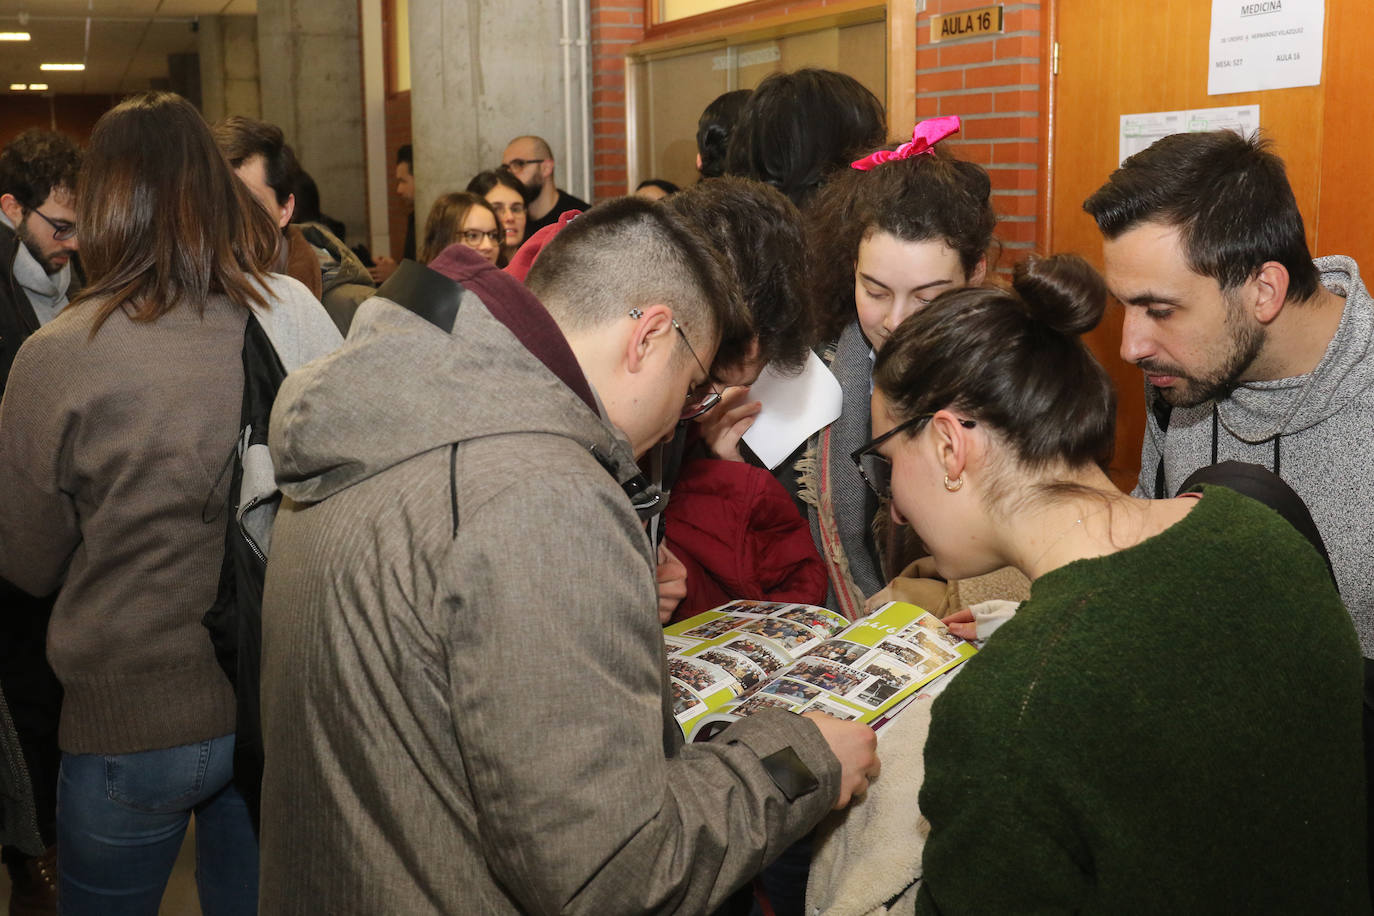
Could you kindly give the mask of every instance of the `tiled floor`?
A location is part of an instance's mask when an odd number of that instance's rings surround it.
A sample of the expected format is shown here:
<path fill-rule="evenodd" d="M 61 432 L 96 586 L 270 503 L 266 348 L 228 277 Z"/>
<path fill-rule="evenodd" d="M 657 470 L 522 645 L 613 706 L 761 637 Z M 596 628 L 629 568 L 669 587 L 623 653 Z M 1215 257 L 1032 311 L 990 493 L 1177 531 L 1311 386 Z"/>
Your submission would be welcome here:
<path fill-rule="evenodd" d="M 195 882 L 194 821 L 189 829 L 171 877 L 159 911 L 159 916 L 200 916 L 201 912 Z M 4 868 L 0 868 L 0 911 L 7 908 L 10 891 L 9 875 Z"/>

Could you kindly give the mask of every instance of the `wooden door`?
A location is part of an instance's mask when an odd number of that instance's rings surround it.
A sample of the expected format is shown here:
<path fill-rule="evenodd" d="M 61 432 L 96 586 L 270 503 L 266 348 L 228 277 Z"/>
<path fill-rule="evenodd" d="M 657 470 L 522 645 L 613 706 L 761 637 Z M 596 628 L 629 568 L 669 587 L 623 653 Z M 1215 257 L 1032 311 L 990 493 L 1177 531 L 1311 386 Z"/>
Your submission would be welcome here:
<path fill-rule="evenodd" d="M 1374 187 L 1367 155 L 1374 137 L 1370 116 L 1370 81 L 1357 66 L 1355 9 L 1361 0 L 1327 0 L 1325 69 L 1322 86 L 1211 96 L 1206 93 L 1211 5 L 1203 0 L 1159 0 L 1146 4 L 1099 0 L 1051 0 L 1059 69 L 1051 78 L 1052 136 L 1048 144 L 1049 250 L 1074 251 L 1101 267 L 1101 236 L 1081 205 L 1117 167 L 1120 115 L 1171 110 L 1259 104 L 1261 127 L 1287 165 L 1289 179 L 1306 222 L 1308 240 L 1314 254 L 1345 253 L 1362 259 L 1367 271 L 1374 271 L 1374 233 L 1370 233 L 1370 192 Z M 1122 308 L 1113 302 L 1101 326 L 1089 336 L 1089 344 L 1117 383 L 1120 406 L 1113 480 L 1128 490 L 1136 480 L 1145 421 L 1141 372 L 1118 357 Z M 1339 242 L 1342 251 L 1322 249 L 1323 235 Z M 1344 110 L 1335 118 L 1326 106 L 1339 97 Z M 1342 197 L 1322 208 L 1322 191 Z M 1346 183 L 1339 192 L 1328 185 L 1335 176 Z"/>

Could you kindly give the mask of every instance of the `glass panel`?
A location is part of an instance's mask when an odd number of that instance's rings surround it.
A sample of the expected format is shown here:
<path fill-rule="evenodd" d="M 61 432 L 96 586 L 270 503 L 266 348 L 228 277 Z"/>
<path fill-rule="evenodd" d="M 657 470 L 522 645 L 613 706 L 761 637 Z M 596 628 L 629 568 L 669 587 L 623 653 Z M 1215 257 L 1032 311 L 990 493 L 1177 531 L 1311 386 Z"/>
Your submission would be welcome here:
<path fill-rule="evenodd" d="M 698 119 L 706 106 L 720 94 L 738 88 L 753 89 L 769 74 L 811 66 L 848 72 L 883 100 L 886 96 L 886 22 L 879 20 L 788 35 L 779 38 L 726 47 L 722 45 L 650 59 L 635 68 L 637 107 L 637 173 L 640 180 L 660 177 L 684 187 L 697 181 L 695 133 Z"/>

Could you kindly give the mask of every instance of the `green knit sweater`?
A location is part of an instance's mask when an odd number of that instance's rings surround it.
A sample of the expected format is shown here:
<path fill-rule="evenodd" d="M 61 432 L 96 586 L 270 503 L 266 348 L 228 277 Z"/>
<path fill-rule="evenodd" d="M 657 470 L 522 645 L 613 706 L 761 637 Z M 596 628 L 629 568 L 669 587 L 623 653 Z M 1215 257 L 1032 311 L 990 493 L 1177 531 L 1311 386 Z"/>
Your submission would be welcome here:
<path fill-rule="evenodd" d="M 935 703 L 920 803 L 933 828 L 924 855 L 919 913 L 1095 912 L 1100 913 L 1369 913 L 1361 720 L 1362 661 L 1353 626 L 1316 552 L 1274 512 L 1229 490 L 1212 487 L 1182 522 L 1134 547 L 1109 556 L 1072 563 L 1038 578 L 1027 601 Z"/>

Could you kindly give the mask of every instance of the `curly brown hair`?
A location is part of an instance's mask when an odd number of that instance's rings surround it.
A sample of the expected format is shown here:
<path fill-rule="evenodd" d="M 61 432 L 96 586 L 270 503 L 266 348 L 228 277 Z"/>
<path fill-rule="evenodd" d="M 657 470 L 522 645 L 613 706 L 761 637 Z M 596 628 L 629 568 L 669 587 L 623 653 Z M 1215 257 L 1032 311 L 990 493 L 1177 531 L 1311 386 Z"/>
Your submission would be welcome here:
<path fill-rule="evenodd" d="M 35 128 L 25 131 L 16 137 L 0 151 L 0 193 L 13 195 L 24 210 L 31 211 L 42 205 L 55 189 L 75 194 L 82 158 L 79 148 L 71 139 L 59 133 Z"/>
<path fill-rule="evenodd" d="M 971 275 L 994 243 L 996 216 L 992 207 L 990 179 L 983 168 L 938 149 L 933 153 L 888 162 L 868 171 L 849 169 L 833 178 L 819 193 L 808 210 L 807 241 L 820 311 L 821 339 L 833 341 L 855 317 L 854 274 L 860 242 L 873 231 L 883 231 L 909 243 L 937 239 L 958 253 L 966 275 Z"/>

